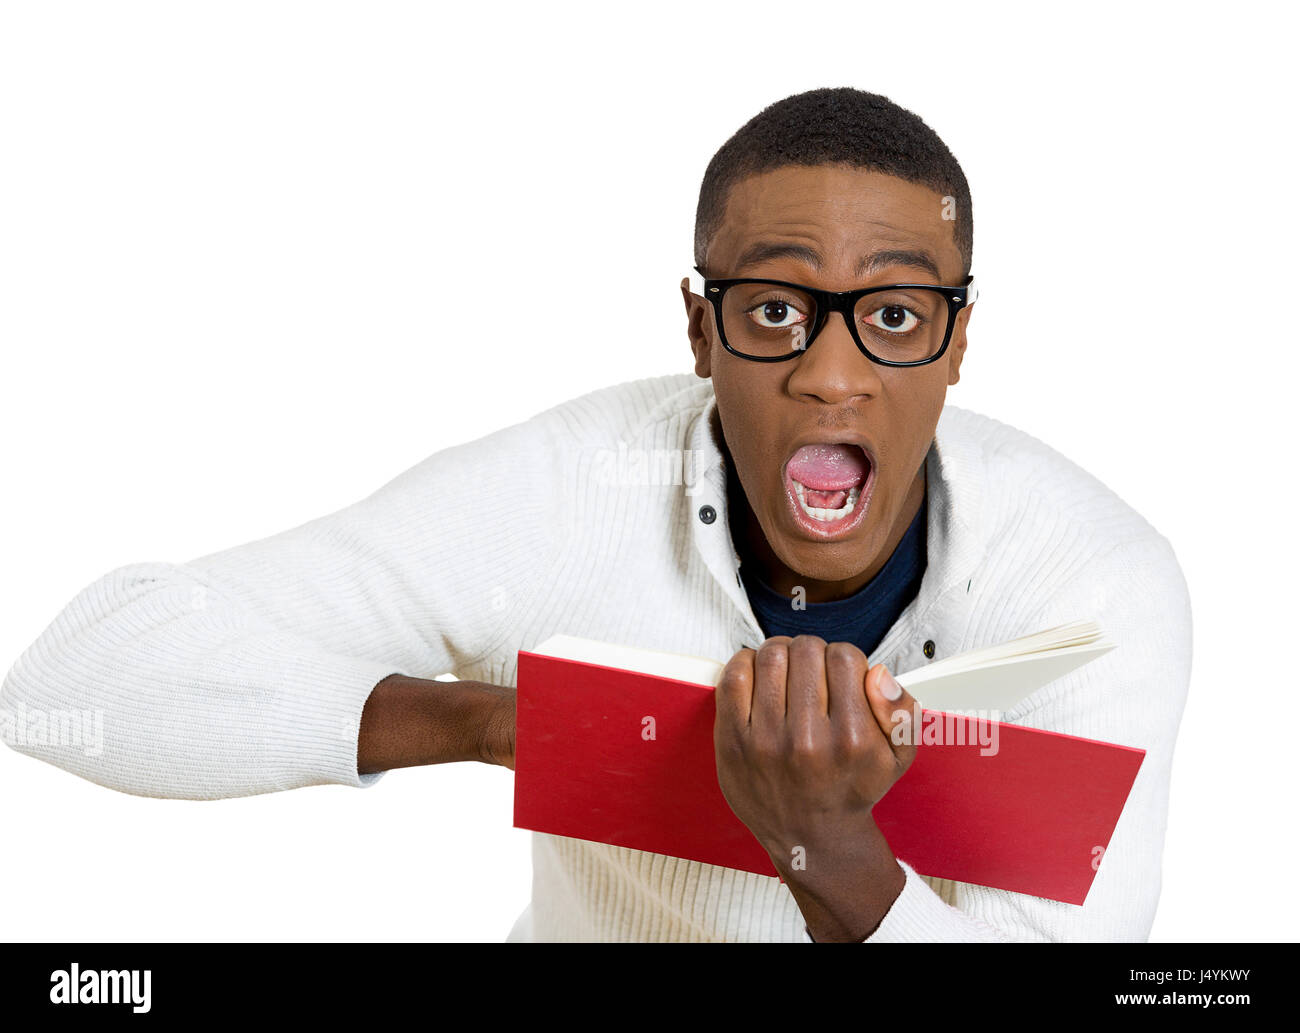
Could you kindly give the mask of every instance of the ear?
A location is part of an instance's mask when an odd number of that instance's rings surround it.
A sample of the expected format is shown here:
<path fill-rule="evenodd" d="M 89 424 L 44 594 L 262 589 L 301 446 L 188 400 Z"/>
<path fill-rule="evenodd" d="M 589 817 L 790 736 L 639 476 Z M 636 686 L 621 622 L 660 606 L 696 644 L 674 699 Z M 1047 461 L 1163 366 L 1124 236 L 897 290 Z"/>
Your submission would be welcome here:
<path fill-rule="evenodd" d="M 973 304 L 964 308 L 959 312 L 955 321 L 952 336 L 946 353 L 944 357 L 948 365 L 948 385 L 952 386 L 959 382 L 961 365 L 967 345 L 966 331 L 970 316 L 975 306 Z"/>
<path fill-rule="evenodd" d="M 712 340 L 710 331 L 711 323 L 708 304 L 701 298 L 690 291 L 689 278 L 683 277 L 681 287 L 688 319 L 687 332 L 695 362 L 694 367 L 697 376 L 707 380 L 711 375 Z"/>

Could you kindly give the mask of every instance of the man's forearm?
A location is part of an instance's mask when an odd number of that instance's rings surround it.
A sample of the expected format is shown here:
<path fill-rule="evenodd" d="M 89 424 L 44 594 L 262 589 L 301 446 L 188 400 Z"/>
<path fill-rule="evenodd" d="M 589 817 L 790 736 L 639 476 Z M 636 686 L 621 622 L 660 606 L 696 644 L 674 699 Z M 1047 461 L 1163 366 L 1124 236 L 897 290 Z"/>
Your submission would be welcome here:
<path fill-rule="evenodd" d="M 363 709 L 358 742 L 358 773 L 365 774 L 403 767 L 461 761 L 480 761 L 513 767 L 514 713 L 514 691 L 486 683 L 467 681 L 443 682 L 394 674 L 377 683 Z"/>

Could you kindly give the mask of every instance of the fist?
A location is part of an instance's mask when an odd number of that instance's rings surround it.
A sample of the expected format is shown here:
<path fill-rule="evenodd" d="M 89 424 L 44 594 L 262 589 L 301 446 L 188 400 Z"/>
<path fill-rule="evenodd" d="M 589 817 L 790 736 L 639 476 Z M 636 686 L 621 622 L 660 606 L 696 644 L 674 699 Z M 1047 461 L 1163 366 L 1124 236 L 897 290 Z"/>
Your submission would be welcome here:
<path fill-rule="evenodd" d="M 915 754 L 911 724 L 914 699 L 895 682 L 883 665 L 870 667 L 866 655 L 854 645 L 805 635 L 768 638 L 758 650 L 742 649 L 726 664 L 716 692 L 715 749 L 719 785 L 730 807 L 781 867 L 795 847 L 838 850 L 875 828 L 869 811 L 909 767 Z"/>

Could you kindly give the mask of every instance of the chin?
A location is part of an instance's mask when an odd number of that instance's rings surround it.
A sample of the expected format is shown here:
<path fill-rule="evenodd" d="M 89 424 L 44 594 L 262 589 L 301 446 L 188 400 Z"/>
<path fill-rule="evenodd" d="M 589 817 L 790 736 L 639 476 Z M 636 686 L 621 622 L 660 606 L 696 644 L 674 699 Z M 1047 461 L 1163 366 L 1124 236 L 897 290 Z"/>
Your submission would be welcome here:
<path fill-rule="evenodd" d="M 773 547 L 779 559 L 795 574 L 818 582 L 842 582 L 856 577 L 869 567 L 875 555 L 863 544 L 850 539 L 836 542 L 821 542 L 793 541 L 786 539 L 779 548 Z"/>

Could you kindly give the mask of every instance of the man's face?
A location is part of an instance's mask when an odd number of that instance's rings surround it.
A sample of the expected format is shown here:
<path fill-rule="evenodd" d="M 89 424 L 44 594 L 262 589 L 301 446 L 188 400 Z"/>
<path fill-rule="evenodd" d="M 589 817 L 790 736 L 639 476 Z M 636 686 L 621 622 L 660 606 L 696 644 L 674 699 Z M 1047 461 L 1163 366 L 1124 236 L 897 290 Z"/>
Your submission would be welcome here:
<path fill-rule="evenodd" d="M 937 362 L 910 368 L 885 367 L 869 360 L 857 347 L 841 314 L 832 314 L 810 346 L 793 360 L 769 363 L 749 361 L 726 352 L 719 339 L 711 305 L 691 293 L 683 280 L 696 373 L 713 381 L 724 438 L 749 508 L 734 515 L 769 584 L 783 592 L 801 584 L 810 602 L 839 598 L 865 585 L 886 562 L 922 503 L 925 483 L 924 463 L 949 386 L 958 381 L 970 308 L 959 312 L 947 351 Z M 723 224 L 709 246 L 704 271 L 712 278 L 767 277 L 837 291 L 903 282 L 960 285 L 963 265 L 940 194 L 892 176 L 836 165 L 812 167 L 790 166 L 750 177 L 732 188 Z M 787 466 L 808 472 L 805 481 L 862 476 L 853 512 L 841 520 L 820 520 L 801 509 L 800 490 Z M 865 257 L 895 252 L 865 274 L 857 272 Z M 808 250 L 806 255 L 773 253 L 769 245 L 789 245 Z M 844 493 L 816 495 L 816 502 L 843 506 Z M 845 448 L 817 449 L 818 442 Z"/>

